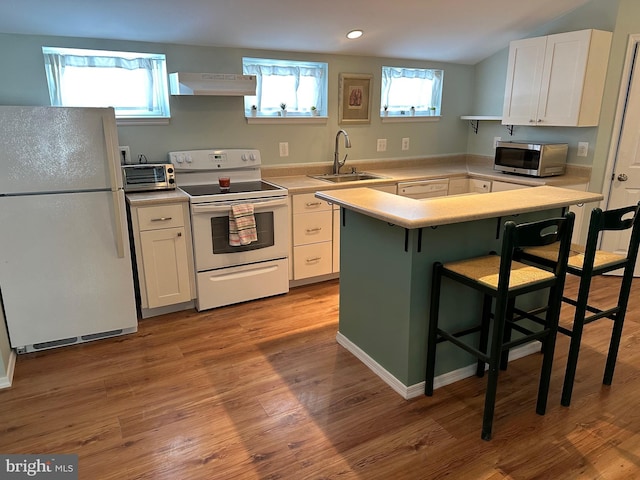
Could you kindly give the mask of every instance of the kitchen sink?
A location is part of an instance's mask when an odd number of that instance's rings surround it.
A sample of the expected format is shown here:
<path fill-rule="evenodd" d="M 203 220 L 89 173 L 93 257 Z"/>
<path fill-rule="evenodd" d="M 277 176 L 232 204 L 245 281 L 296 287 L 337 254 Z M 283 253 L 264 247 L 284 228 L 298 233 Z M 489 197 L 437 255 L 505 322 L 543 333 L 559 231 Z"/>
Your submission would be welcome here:
<path fill-rule="evenodd" d="M 313 175 L 309 175 L 309 177 L 316 179 L 327 181 L 335 183 L 350 182 L 368 180 L 379 179 L 383 179 L 387 177 L 385 177 L 364 172 L 358 172 L 354 173 L 331 174 Z"/>

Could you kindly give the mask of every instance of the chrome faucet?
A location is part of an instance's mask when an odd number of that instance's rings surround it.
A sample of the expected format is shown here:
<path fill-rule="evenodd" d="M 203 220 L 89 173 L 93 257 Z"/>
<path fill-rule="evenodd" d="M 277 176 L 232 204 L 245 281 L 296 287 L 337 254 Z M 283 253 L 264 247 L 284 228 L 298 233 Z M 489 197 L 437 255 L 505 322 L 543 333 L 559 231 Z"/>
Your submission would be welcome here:
<path fill-rule="evenodd" d="M 351 148 L 351 143 L 348 135 L 345 130 L 342 129 L 337 132 L 335 140 L 334 160 L 333 167 L 333 174 L 339 174 L 339 169 L 345 164 L 347 157 L 347 153 L 342 161 L 339 160 L 339 140 L 340 134 L 344 134 L 345 148 Z"/>

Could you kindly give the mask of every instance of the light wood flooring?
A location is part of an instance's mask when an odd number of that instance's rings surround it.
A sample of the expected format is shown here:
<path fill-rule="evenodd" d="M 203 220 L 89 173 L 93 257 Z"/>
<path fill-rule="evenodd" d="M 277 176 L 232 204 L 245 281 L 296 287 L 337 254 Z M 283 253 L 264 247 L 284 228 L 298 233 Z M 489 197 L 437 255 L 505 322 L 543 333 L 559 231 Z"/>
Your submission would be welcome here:
<path fill-rule="evenodd" d="M 541 356 L 535 354 L 513 362 L 500 378 L 493 439 L 488 443 L 479 439 L 486 379 L 469 378 L 437 390 L 432 398 L 421 397 L 406 402 L 359 361 L 336 343 L 338 304 L 338 281 L 293 289 L 289 294 L 200 313 L 193 311 L 142 320 L 137 334 L 18 357 L 12 388 L 0 391 L 0 453 L 78 453 L 81 480 L 169 479 L 515 479 L 640 479 L 640 283 L 636 280 L 612 387 L 601 386 L 610 323 L 604 319 L 586 328 L 571 408 L 559 405 L 568 338 L 559 335 L 547 415 L 535 415 L 535 401 Z M 602 304 L 617 289 L 618 278 L 599 278 L 594 289 Z M 567 306 L 562 315 L 568 318 L 573 311 Z M 576 288 L 569 279 L 568 290 Z"/>

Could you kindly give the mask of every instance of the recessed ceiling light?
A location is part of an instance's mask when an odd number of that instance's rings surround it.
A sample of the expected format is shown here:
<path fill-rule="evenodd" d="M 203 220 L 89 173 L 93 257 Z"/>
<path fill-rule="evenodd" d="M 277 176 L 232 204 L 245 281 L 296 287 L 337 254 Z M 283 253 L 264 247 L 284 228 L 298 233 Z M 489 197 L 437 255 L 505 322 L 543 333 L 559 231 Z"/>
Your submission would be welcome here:
<path fill-rule="evenodd" d="M 356 39 L 362 36 L 363 35 L 363 31 L 361 30 L 351 30 L 353 31 L 348 32 L 346 36 L 350 39 Z"/>

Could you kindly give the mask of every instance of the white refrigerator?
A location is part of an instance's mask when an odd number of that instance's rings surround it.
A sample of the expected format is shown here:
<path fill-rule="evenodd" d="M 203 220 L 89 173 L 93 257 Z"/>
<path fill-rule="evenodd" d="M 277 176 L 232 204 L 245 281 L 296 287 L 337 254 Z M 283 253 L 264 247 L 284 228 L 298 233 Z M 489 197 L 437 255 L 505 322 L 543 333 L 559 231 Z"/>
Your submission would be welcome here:
<path fill-rule="evenodd" d="M 20 353 L 67 345 L 137 331 L 137 319 L 124 194 L 122 184 L 115 114 L 112 108 L 79 108 L 0 106 L 0 293 L 11 344 Z"/>

